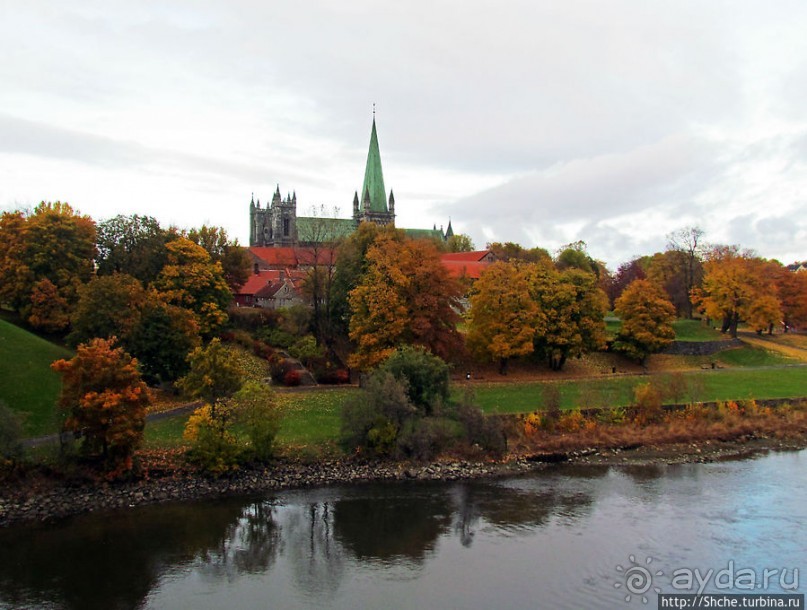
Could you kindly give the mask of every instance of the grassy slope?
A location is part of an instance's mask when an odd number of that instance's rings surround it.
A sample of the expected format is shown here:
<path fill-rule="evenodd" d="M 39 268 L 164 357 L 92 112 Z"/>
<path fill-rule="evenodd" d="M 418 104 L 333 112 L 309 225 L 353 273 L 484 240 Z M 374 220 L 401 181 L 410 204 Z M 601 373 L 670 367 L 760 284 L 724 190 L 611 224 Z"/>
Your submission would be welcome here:
<path fill-rule="evenodd" d="M 28 435 L 46 434 L 55 430 L 54 407 L 60 388 L 60 377 L 48 368 L 54 360 L 73 357 L 70 352 L 3 320 L 0 320 L 0 399 L 15 411 L 25 414 L 25 430 Z"/>
<path fill-rule="evenodd" d="M 673 326 L 676 333 L 676 340 L 683 341 L 703 342 L 708 341 L 715 341 L 728 338 L 716 330 L 706 326 L 699 320 L 695 320 L 679 319 L 674 322 Z"/>

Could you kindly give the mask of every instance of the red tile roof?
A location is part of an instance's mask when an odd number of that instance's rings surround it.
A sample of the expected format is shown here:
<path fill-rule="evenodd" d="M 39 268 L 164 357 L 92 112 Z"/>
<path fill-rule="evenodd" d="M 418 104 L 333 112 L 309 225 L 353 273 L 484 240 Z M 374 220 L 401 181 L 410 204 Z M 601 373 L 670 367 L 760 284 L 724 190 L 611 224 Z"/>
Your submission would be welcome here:
<path fill-rule="evenodd" d="M 287 278 L 291 280 L 294 287 L 297 288 L 297 284 L 307 276 L 306 270 L 292 269 L 281 270 L 277 269 L 272 270 L 263 270 L 256 274 L 251 275 L 245 284 L 240 288 L 236 294 L 241 295 L 257 295 L 258 291 L 267 286 L 278 283 L 282 284 L 282 279 Z"/>
<path fill-rule="evenodd" d="M 483 271 L 488 267 L 490 263 L 482 261 L 475 261 L 469 262 L 463 261 L 447 260 L 443 259 L 442 264 L 448 270 L 451 277 L 460 278 L 479 279 Z"/>
<path fill-rule="evenodd" d="M 295 267 L 299 265 L 310 265 L 316 262 L 325 265 L 335 262 L 335 252 L 333 249 L 323 248 L 314 249 L 301 247 L 297 248 L 288 247 L 284 248 L 280 247 L 250 247 L 249 251 L 254 258 L 258 259 L 267 266 L 278 267 Z"/>
<path fill-rule="evenodd" d="M 451 253 L 442 254 L 441 259 L 444 261 L 480 262 L 492 252 L 489 250 L 484 250 L 480 251 Z"/>

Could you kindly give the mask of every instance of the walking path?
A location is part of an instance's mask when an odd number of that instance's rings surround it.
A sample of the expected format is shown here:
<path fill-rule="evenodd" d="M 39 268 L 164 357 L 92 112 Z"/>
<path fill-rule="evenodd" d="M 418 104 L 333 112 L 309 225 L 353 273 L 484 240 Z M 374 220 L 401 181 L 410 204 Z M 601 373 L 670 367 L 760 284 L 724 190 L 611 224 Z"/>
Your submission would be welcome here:
<path fill-rule="evenodd" d="M 766 335 L 757 335 L 753 333 L 742 332 L 737 335 L 743 342 L 753 346 L 775 351 L 790 357 L 807 362 L 807 349 L 790 345 L 786 345 L 771 339 Z"/>

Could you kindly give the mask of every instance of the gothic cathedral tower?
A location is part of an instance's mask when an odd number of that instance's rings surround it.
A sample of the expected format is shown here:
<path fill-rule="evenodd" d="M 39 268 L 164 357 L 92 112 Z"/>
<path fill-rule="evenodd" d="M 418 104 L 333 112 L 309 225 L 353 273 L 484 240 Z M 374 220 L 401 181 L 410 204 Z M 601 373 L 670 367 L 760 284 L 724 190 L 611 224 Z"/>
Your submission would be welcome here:
<path fill-rule="evenodd" d="M 392 190 L 387 201 L 383 177 L 375 120 L 374 115 L 363 185 L 360 200 L 358 192 L 354 192 L 353 207 L 353 217 L 357 224 L 363 221 L 368 221 L 380 225 L 394 225 L 395 214 L 394 209 L 394 196 Z"/>

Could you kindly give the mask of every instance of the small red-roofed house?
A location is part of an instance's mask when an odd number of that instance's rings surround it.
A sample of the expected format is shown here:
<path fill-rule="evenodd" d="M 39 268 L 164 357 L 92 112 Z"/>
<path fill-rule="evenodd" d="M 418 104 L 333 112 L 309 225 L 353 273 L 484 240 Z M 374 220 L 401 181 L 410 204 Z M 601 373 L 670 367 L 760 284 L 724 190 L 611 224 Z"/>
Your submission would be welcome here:
<path fill-rule="evenodd" d="M 493 253 L 488 250 L 481 251 L 454 253 L 449 253 L 441 255 L 441 261 L 443 265 L 449 272 L 452 277 L 459 279 L 477 280 L 481 274 L 495 259 Z"/>

